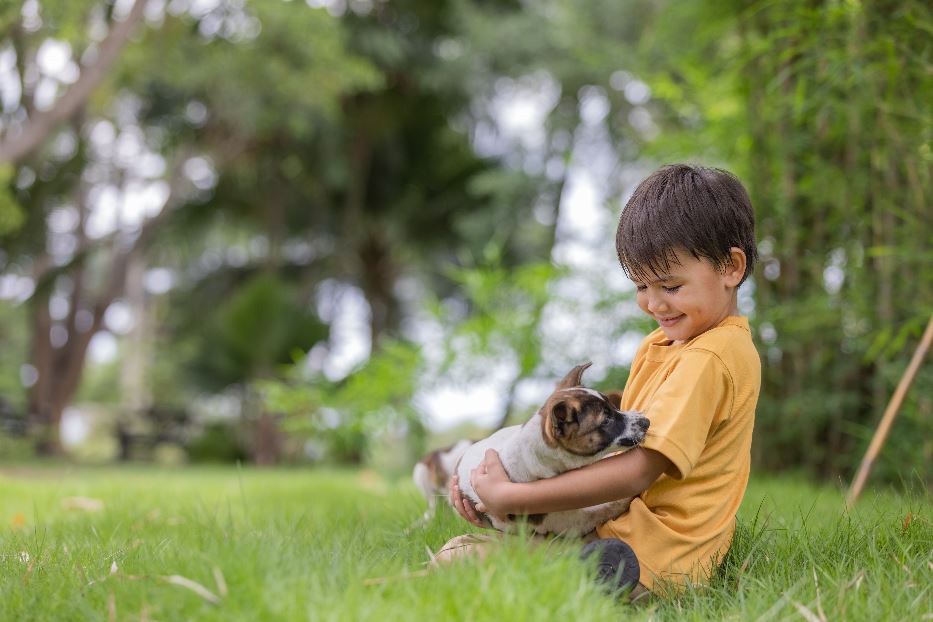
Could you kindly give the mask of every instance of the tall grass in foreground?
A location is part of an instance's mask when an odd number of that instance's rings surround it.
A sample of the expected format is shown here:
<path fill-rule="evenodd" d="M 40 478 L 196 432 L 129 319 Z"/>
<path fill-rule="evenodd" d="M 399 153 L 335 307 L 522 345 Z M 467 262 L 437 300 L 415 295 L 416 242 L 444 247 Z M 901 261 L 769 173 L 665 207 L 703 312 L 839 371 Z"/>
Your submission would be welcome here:
<path fill-rule="evenodd" d="M 0 620 L 469 620 L 781 620 L 933 620 L 933 502 L 925 491 L 910 496 L 868 494 L 854 513 L 846 514 L 840 492 L 786 479 L 754 477 L 742 508 L 735 544 L 710 586 L 633 608 L 604 594 L 578 559 L 576 546 L 563 542 L 534 547 L 515 537 L 484 561 L 471 560 L 425 575 L 423 562 L 449 538 L 467 529 L 446 507 L 425 527 L 405 532 L 425 506 L 409 481 L 388 482 L 373 472 L 206 469 L 166 471 L 151 469 L 0 469 Z"/>

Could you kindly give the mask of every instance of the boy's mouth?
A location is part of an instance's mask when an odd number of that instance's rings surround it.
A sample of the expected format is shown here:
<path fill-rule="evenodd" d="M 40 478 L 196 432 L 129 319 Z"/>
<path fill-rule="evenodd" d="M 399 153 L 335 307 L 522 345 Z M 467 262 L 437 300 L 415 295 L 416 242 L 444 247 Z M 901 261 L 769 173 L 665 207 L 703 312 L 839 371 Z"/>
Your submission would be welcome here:
<path fill-rule="evenodd" d="M 658 317 L 657 320 L 659 324 L 663 327 L 669 327 L 675 324 L 685 316 L 682 314 L 680 315 L 667 318 Z"/>

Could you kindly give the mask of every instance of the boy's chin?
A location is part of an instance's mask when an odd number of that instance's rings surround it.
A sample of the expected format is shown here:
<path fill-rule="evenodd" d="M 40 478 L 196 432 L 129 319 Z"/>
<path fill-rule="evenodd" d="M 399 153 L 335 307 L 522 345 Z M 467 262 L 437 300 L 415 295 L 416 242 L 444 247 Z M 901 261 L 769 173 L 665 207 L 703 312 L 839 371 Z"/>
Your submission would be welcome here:
<path fill-rule="evenodd" d="M 661 326 L 662 331 L 667 339 L 674 341 L 685 341 L 690 339 L 693 335 L 687 334 L 690 332 L 679 326 L 669 327 Z"/>
<path fill-rule="evenodd" d="M 677 341 L 682 338 L 676 333 L 679 331 L 673 330 L 669 330 L 662 327 L 662 331 L 667 339 L 673 341 Z"/>

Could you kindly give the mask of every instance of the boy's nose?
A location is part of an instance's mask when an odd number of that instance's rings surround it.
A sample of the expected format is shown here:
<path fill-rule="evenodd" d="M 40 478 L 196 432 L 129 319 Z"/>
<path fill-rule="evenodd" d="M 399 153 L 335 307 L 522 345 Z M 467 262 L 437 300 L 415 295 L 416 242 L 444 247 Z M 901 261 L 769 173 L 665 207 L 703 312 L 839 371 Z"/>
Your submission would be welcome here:
<path fill-rule="evenodd" d="M 663 301 L 658 296 L 649 295 L 648 302 L 648 310 L 652 313 L 656 313 L 664 309 L 665 305 Z"/>

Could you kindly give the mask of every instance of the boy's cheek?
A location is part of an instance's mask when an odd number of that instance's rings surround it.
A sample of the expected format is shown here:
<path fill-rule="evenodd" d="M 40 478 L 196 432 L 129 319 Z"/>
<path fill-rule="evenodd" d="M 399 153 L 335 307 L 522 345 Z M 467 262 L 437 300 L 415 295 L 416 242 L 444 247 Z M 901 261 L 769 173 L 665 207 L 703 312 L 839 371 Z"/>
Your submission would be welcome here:
<path fill-rule="evenodd" d="M 648 304 L 647 295 L 639 291 L 636 295 L 636 303 L 641 309 L 644 313 L 650 314 L 648 310 Z"/>

